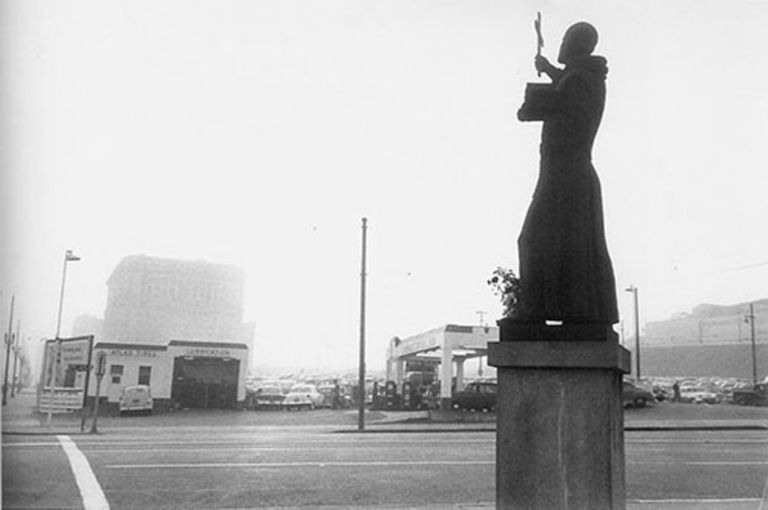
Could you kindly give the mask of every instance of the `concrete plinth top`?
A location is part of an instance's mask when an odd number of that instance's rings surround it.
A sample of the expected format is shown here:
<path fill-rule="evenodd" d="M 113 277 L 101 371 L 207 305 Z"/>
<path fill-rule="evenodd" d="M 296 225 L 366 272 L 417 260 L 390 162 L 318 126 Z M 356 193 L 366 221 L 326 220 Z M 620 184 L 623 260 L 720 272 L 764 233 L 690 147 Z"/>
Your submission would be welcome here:
<path fill-rule="evenodd" d="M 488 344 L 488 364 L 498 368 L 559 368 L 610 369 L 617 370 L 623 373 L 630 373 L 630 352 L 615 343 L 583 341 L 579 342 L 565 341 L 537 341 L 527 342 L 494 342 Z"/>
<path fill-rule="evenodd" d="M 630 373 L 630 353 L 618 344 L 618 336 L 609 325 L 573 325 L 553 326 L 522 324 L 500 321 L 500 342 L 492 342 L 488 344 L 488 364 L 500 368 L 560 368 L 611 369 L 626 373 Z"/>

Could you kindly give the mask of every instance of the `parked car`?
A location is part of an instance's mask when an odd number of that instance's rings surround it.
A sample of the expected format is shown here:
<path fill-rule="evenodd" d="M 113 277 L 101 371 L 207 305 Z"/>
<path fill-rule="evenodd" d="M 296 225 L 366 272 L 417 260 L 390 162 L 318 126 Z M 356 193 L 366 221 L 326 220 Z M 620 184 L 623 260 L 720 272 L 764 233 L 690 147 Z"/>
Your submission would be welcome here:
<path fill-rule="evenodd" d="M 317 387 L 317 391 L 324 396 L 323 400 L 319 407 L 331 408 L 344 409 L 350 407 L 351 396 L 345 393 L 345 389 L 341 386 L 336 386 L 332 384 L 323 384 Z"/>
<path fill-rule="evenodd" d="M 338 404 L 340 407 L 341 395 L 342 397 L 341 388 L 332 384 L 323 384 L 317 387 L 318 392 L 323 395 L 323 399 L 321 407 L 332 407 L 334 399 L 334 395 L 337 394 Z"/>
<path fill-rule="evenodd" d="M 151 414 L 153 406 L 153 401 L 150 389 L 148 385 L 135 385 L 124 387 L 119 400 L 119 410 L 120 414 L 131 412 L 142 412 L 147 414 Z"/>
<path fill-rule="evenodd" d="M 674 389 L 659 385 L 654 384 L 652 389 L 652 393 L 654 398 L 657 402 L 661 402 L 665 401 L 672 400 L 674 395 Z"/>
<path fill-rule="evenodd" d="M 255 391 L 254 398 L 254 409 L 258 410 L 265 409 L 280 409 L 285 398 L 285 395 L 281 392 L 279 387 L 275 385 L 276 386 L 263 386 Z"/>
<path fill-rule="evenodd" d="M 700 403 L 715 404 L 722 402 L 722 396 L 699 386 L 685 386 L 680 389 L 680 402 L 702 404 Z"/>
<path fill-rule="evenodd" d="M 622 402 L 624 407 L 645 407 L 648 402 L 654 402 L 655 400 L 653 394 L 647 390 L 636 385 L 628 381 L 624 381 L 622 389 Z"/>
<path fill-rule="evenodd" d="M 282 404 L 285 409 L 314 409 L 322 404 L 324 400 L 324 396 L 318 392 L 315 385 L 307 384 L 298 384 L 293 386 L 285 397 Z"/>
<path fill-rule="evenodd" d="M 741 405 L 768 406 L 768 386 L 764 383 L 760 383 L 756 385 L 749 384 L 733 391 L 733 403 Z"/>
<path fill-rule="evenodd" d="M 452 398 L 452 404 L 454 408 L 470 410 L 486 410 L 490 411 L 495 409 L 497 398 L 497 384 L 492 382 L 471 382 L 461 391 L 455 392 Z"/>

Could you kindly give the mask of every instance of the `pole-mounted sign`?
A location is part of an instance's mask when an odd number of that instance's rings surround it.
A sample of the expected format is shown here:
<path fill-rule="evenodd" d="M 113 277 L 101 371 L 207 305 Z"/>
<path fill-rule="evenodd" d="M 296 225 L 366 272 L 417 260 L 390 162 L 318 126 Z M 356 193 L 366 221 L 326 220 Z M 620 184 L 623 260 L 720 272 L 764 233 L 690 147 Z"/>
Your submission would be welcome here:
<path fill-rule="evenodd" d="M 100 389 L 102 379 L 106 372 L 107 364 L 107 355 L 105 351 L 98 351 L 95 370 L 97 382 L 93 406 L 93 420 L 90 433 L 97 433 L 97 423 L 99 407 Z"/>
<path fill-rule="evenodd" d="M 105 351 L 99 351 L 97 358 L 96 376 L 100 379 L 105 375 L 106 371 L 107 362 L 107 356 Z"/>

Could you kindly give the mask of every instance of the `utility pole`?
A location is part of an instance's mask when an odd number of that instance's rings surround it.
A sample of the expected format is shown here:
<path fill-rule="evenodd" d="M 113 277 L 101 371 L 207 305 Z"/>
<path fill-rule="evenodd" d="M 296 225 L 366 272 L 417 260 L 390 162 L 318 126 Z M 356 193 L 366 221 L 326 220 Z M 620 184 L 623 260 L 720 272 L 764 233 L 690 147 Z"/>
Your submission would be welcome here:
<path fill-rule="evenodd" d="M 487 312 L 479 309 L 476 313 L 479 317 L 479 322 L 481 327 L 485 327 L 485 322 L 484 317 Z M 483 375 L 482 359 L 482 355 L 478 357 L 478 377 L 482 377 Z M 487 328 L 486 331 L 487 333 Z"/>
<path fill-rule="evenodd" d="M 16 371 L 20 348 L 21 339 L 20 330 L 20 321 L 18 321 L 17 326 L 15 341 L 12 347 L 14 359 L 13 366 L 11 381 L 11 395 L 12 399 L 15 395 L 16 379 Z"/>
<path fill-rule="evenodd" d="M 754 308 L 753 303 L 750 303 L 749 308 L 749 315 L 745 318 L 750 322 L 751 339 L 752 361 L 753 385 L 757 385 L 757 373 L 756 350 L 755 327 L 755 321 Z"/>
<path fill-rule="evenodd" d="M 639 383 L 641 377 L 640 350 L 640 337 L 639 316 L 638 293 L 638 287 L 631 285 L 625 290 L 628 292 L 632 292 L 634 299 L 634 309 L 635 331 L 635 349 L 636 371 L 636 378 Z"/>
<path fill-rule="evenodd" d="M 13 333 L 12 329 L 15 295 L 11 299 L 10 315 L 8 332 L 5 337 L 6 345 L 5 373 L 4 378 L 4 382 L 2 390 L 2 404 L 4 407 L 7 403 L 7 397 L 8 375 L 11 346 L 13 339 Z"/>
<path fill-rule="evenodd" d="M 366 291 L 366 254 L 367 232 L 367 218 L 362 217 L 362 247 L 361 272 L 360 320 L 359 359 L 359 373 L 358 394 L 359 398 L 358 421 L 358 430 L 364 430 L 364 423 L 365 401 L 366 394 L 365 387 L 365 313 L 366 309 L 365 305 Z"/>

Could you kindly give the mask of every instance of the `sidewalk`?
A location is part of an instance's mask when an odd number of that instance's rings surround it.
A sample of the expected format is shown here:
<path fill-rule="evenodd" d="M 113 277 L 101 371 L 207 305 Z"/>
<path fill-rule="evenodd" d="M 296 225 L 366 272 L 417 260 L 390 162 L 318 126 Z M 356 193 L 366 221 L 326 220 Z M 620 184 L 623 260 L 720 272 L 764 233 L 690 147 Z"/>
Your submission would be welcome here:
<path fill-rule="evenodd" d="M 62 434 L 71 435 L 80 433 L 80 417 L 73 414 L 52 414 L 51 427 L 47 427 L 47 414 L 36 412 L 36 402 L 37 396 L 34 389 L 24 389 L 13 397 L 7 396 L 7 405 L 2 407 L 2 434 L 44 435 L 55 435 Z"/>

